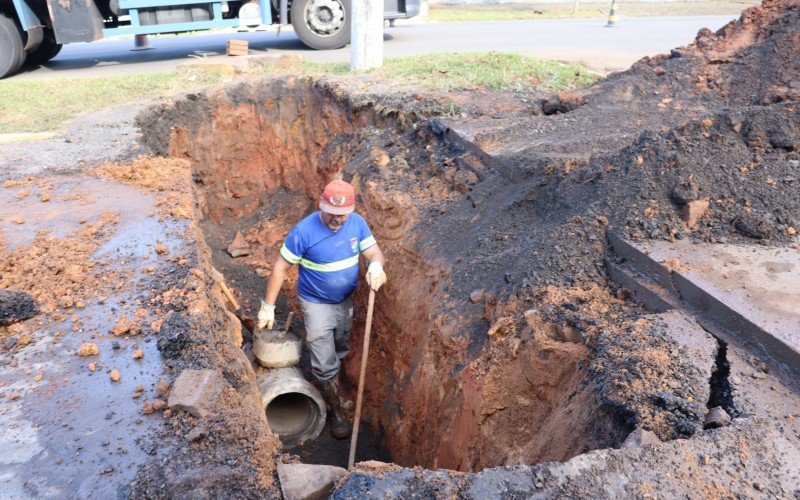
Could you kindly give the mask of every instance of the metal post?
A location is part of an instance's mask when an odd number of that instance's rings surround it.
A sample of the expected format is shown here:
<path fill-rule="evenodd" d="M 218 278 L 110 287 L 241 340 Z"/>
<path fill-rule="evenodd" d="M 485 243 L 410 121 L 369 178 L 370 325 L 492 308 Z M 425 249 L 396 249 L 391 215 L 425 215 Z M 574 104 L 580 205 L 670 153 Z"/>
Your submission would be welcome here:
<path fill-rule="evenodd" d="M 383 14 L 384 7 L 383 0 L 352 0 L 351 29 L 351 71 L 362 71 L 374 68 L 381 68 L 383 61 L 383 29 L 384 25 Z"/>
<path fill-rule="evenodd" d="M 606 27 L 615 27 L 618 21 L 617 8 L 618 10 L 617 4 L 617 0 L 612 0 L 612 3 Z"/>

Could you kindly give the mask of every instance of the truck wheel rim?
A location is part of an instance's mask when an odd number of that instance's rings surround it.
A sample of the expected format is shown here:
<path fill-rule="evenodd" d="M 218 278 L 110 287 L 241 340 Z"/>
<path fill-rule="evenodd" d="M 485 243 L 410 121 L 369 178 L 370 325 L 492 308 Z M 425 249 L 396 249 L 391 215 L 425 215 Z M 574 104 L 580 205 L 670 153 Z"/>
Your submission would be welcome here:
<path fill-rule="evenodd" d="M 312 0 L 308 3 L 305 14 L 306 23 L 311 30 L 318 35 L 329 36 L 338 32 L 345 26 L 345 12 L 342 4 L 336 0 Z"/>

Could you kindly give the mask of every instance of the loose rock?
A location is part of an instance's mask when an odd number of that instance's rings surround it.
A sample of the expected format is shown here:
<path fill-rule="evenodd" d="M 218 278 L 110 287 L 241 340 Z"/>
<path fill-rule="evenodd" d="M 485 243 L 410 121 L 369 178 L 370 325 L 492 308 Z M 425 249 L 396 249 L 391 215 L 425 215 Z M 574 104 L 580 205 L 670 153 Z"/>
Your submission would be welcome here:
<path fill-rule="evenodd" d="M 27 293 L 8 290 L 0 290 L 0 326 L 7 326 L 30 318 L 38 314 L 39 310 L 38 306 L 34 298 Z"/>
<path fill-rule="evenodd" d="M 693 200 L 686 203 L 682 208 L 681 212 L 682 218 L 688 227 L 691 229 L 695 227 L 700 219 L 705 215 L 709 207 L 709 200 Z"/>
<path fill-rule="evenodd" d="M 230 255 L 235 258 L 238 257 L 250 255 L 251 251 L 249 243 L 245 239 L 241 233 L 242 232 L 237 231 L 233 241 L 232 241 L 227 250 Z"/>
<path fill-rule="evenodd" d="M 710 429 L 716 428 L 723 427 L 731 423 L 731 418 L 727 412 L 721 407 L 715 407 L 711 408 L 706 416 L 705 423 L 705 428 Z"/>
<path fill-rule="evenodd" d="M 346 470 L 339 467 L 324 465 L 298 464 L 278 464 L 277 469 L 281 490 L 286 500 L 299 500 L 304 499 L 327 498 L 336 482 L 347 474 Z"/>

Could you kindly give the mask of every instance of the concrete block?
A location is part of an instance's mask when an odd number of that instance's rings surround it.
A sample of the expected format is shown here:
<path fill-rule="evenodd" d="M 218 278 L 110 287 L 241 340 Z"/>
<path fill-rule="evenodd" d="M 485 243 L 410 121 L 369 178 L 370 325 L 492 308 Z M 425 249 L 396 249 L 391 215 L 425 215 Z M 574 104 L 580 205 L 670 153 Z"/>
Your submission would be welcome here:
<path fill-rule="evenodd" d="M 778 368 L 800 377 L 800 310 L 797 306 L 800 300 L 800 251 L 790 248 L 721 244 L 694 244 L 687 240 L 671 242 L 653 240 L 639 243 L 629 242 L 610 232 L 608 238 L 616 255 L 627 260 L 625 264 L 662 285 L 669 293 L 674 293 L 703 316 L 727 330 L 716 335 L 730 335 L 746 344 L 765 361 Z M 620 274 L 610 267 L 612 276 L 617 282 Z M 678 266 L 664 264 L 668 262 L 677 262 Z"/>
<path fill-rule="evenodd" d="M 184 370 L 175 381 L 170 392 L 168 402 L 170 409 L 177 410 L 183 410 L 197 417 L 203 418 L 210 414 L 223 387 L 224 380 L 221 373 L 217 370 Z"/>
<path fill-rule="evenodd" d="M 324 465 L 300 464 L 278 464 L 277 469 L 281 490 L 286 500 L 312 500 L 327 498 L 332 491 L 335 483 L 347 474 L 346 470 L 339 467 Z"/>

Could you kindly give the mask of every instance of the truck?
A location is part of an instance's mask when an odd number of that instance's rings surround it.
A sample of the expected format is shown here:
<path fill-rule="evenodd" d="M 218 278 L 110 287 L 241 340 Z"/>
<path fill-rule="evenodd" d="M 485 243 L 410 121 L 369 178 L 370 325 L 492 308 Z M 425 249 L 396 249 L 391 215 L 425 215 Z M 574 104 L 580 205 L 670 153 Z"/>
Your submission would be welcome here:
<path fill-rule="evenodd" d="M 166 34 L 235 27 L 250 29 L 261 26 L 292 26 L 299 39 L 311 49 L 325 50 L 341 48 L 350 42 L 351 0 L 214 0 L 210 1 L 184 0 L 0 0 L 0 78 L 14 74 L 26 65 L 41 65 L 55 57 L 66 43 L 89 42 L 112 36 Z M 411 18 L 419 13 L 421 0 L 384 0 L 384 19 L 392 22 L 396 19 Z"/>

